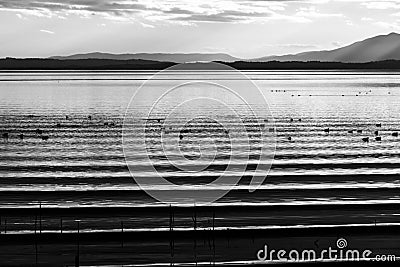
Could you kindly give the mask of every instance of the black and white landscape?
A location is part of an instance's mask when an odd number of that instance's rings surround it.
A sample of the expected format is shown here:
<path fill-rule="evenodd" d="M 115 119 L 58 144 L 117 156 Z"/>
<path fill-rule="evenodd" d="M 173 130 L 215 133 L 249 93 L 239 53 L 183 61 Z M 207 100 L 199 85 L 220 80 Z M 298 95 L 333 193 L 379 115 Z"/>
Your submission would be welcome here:
<path fill-rule="evenodd" d="M 327 265 L 336 265 L 358 261 L 378 261 L 392 263 L 399 259 L 400 97 L 400 3 L 396 1 L 349 0 L 311 1 L 262 1 L 250 0 L 184 1 L 56 0 L 18 1 L 0 1 L 0 154 L 0 266 L 235 266 L 259 264 L 289 264 L 317 262 Z"/>

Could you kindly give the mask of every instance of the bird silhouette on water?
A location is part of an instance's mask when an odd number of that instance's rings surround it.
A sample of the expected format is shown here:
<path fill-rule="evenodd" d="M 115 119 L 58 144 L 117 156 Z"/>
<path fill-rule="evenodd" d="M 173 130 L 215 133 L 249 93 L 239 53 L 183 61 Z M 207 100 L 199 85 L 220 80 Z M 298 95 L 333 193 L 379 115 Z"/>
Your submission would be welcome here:
<path fill-rule="evenodd" d="M 323 131 L 326 133 L 330 133 L 330 128 L 327 128 Z"/>
<path fill-rule="evenodd" d="M 398 137 L 399 135 L 399 133 L 397 132 L 393 132 L 392 135 L 394 137 Z"/>
<path fill-rule="evenodd" d="M 362 138 L 362 141 L 368 143 L 369 141 L 369 137 L 364 137 L 366 138 Z"/>
<path fill-rule="evenodd" d="M 381 140 L 382 142 L 382 137 L 378 136 L 375 138 L 375 140 L 380 142 Z"/>
<path fill-rule="evenodd" d="M 49 140 L 49 136 L 47 135 L 43 135 L 44 131 L 43 133 L 43 130 L 42 130 L 38 128 L 38 129 L 35 130 L 35 133 L 40 136 L 41 139 L 45 141 Z M 21 133 L 22 137 L 21 139 L 23 139 L 23 135 Z"/>

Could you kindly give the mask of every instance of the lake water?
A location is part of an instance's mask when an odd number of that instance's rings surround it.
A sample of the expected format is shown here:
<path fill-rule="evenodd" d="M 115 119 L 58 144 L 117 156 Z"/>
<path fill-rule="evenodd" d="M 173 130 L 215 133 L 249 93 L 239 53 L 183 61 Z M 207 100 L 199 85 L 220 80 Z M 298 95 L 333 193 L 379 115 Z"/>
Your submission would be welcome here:
<path fill-rule="evenodd" d="M 245 176 L 233 190 L 213 205 L 218 206 L 244 206 L 354 204 L 399 203 L 400 139 L 392 135 L 400 130 L 400 72 L 294 71 L 246 71 L 246 75 L 253 80 L 267 97 L 270 110 L 275 121 L 276 137 L 276 155 L 268 177 L 260 189 L 253 193 L 248 192 L 249 175 L 254 167 L 246 157 L 237 157 L 237 164 L 249 163 Z M 122 147 L 122 125 L 125 112 L 131 98 L 143 82 L 152 76 L 154 72 L 0 72 L 0 133 L 9 132 L 9 140 L 3 139 L 0 144 L 0 207 L 37 207 L 40 203 L 45 207 L 109 207 L 164 206 L 140 190 L 131 176 L 126 164 Z M 229 161 L 229 141 L 222 130 L 211 127 L 206 131 L 185 139 L 182 146 L 188 157 L 198 157 L 196 147 L 199 141 L 207 154 L 207 144 L 218 150 L 214 164 L 200 173 L 174 169 L 165 159 L 157 144 L 149 148 L 154 163 L 165 177 L 179 184 L 193 185 L 210 182 L 224 171 Z M 238 225 L 242 227 L 332 223 L 372 223 L 368 216 L 348 216 L 339 212 L 340 220 L 328 215 L 310 215 L 305 219 L 291 217 L 289 221 L 282 222 L 281 217 L 271 217 L 268 222 L 245 213 L 227 216 L 219 226 L 224 227 Z M 163 229 L 169 223 L 162 220 L 154 222 L 156 215 L 149 216 L 149 220 L 133 218 L 126 224 L 133 229 Z M 154 91 L 183 76 L 201 80 L 203 76 L 197 73 L 169 74 L 154 83 Z M 381 213 L 382 222 L 393 223 L 398 219 L 398 215 Z M 87 230 L 93 230 L 95 225 L 102 229 L 113 229 L 113 226 L 98 226 L 97 222 L 87 221 Z M 30 230 L 32 225 L 28 223 L 21 226 L 14 226 L 14 231 Z M 54 231 L 56 222 L 48 220 L 48 231 Z M 201 123 L 195 122 L 194 129 L 205 128 Z M 216 144 L 206 141 L 210 138 L 220 138 Z M 375 141 L 375 130 L 383 140 Z M 154 174 L 143 172 L 139 176 L 146 177 Z M 152 190 L 168 190 L 168 188 L 156 187 Z M 41 135 L 50 137 L 47 141 L 42 140 Z M 162 127 L 155 122 L 150 127 Z M 369 137 L 369 142 L 362 142 L 364 137 Z M 42 130 L 43 134 L 35 133 L 36 129 Z M 221 119 L 229 122 L 229 116 Z M 22 132 L 23 140 L 18 137 Z"/>

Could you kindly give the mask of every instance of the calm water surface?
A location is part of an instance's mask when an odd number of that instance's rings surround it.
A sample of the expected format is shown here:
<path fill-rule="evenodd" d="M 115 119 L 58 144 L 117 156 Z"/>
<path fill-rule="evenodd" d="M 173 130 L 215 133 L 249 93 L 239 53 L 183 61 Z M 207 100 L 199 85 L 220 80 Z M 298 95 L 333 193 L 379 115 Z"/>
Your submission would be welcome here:
<path fill-rule="evenodd" d="M 399 189 L 400 157 L 400 139 L 391 134 L 400 131 L 400 92 L 399 73 L 394 72 L 292 71 L 247 71 L 246 75 L 258 85 L 267 98 L 275 121 L 277 139 L 276 156 L 269 177 L 260 190 L 252 194 L 244 194 L 249 179 L 243 179 L 235 190 L 219 201 L 216 205 L 245 205 L 353 203 L 398 203 L 400 199 Z M 155 73 L 149 72 L 0 72 L 0 133 L 9 132 L 9 139 L 0 142 L 0 207 L 18 207 L 36 205 L 40 201 L 47 206 L 67 207 L 72 206 L 120 206 L 153 205 L 158 204 L 138 189 L 130 175 L 124 159 L 121 134 L 124 114 L 132 96 L 144 81 Z M 223 134 L 198 122 L 191 126 L 195 129 L 202 129 L 203 133 L 186 139 L 182 146 L 188 157 L 198 156 L 193 148 L 194 140 L 201 143 L 205 153 L 213 153 L 214 144 L 208 148 L 209 139 L 217 139 L 218 154 L 212 165 L 202 172 L 192 173 L 175 169 L 165 159 L 156 141 L 149 151 L 154 163 L 166 177 L 177 183 L 194 185 L 210 181 L 223 173 L 229 159 L 229 142 Z M 166 86 L 174 80 L 185 78 L 202 79 L 205 73 L 187 72 L 159 76 L 149 94 L 156 94 L 160 87 Z M 44 142 L 36 132 L 40 128 L 50 139 Z M 243 162 L 249 162 L 247 175 L 251 174 L 253 160 L 243 157 Z M 229 75 L 218 73 L 216 79 L 229 79 Z M 161 126 L 155 122 L 149 127 L 157 132 Z M 383 140 L 375 141 L 375 130 Z M 371 138 L 368 144 L 361 140 L 366 137 Z M 145 178 L 153 173 L 139 173 Z M 21 132 L 24 136 L 22 141 L 18 136 Z M 158 186 L 157 190 L 169 190 Z M 229 122 L 229 117 L 220 119 Z"/>

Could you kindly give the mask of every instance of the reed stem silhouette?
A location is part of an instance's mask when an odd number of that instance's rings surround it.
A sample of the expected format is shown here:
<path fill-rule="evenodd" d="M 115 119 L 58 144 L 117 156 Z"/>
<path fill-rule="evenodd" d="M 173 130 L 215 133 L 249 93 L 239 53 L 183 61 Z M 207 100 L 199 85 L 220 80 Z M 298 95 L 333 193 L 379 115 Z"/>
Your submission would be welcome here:
<path fill-rule="evenodd" d="M 171 204 L 170 206 L 170 246 L 171 262 L 171 266 L 173 266 L 174 250 L 174 235 L 173 231 L 174 225 L 174 212 Z"/>
<path fill-rule="evenodd" d="M 196 206 L 194 203 L 194 212 L 192 216 L 193 226 L 194 231 L 196 231 L 197 227 L 197 217 Z"/>
<path fill-rule="evenodd" d="M 42 231 L 42 213 L 41 209 L 42 205 L 41 204 L 41 200 L 39 203 L 39 231 L 41 235 Z"/>
<path fill-rule="evenodd" d="M 81 222 L 77 221 L 77 253 L 75 257 L 75 267 L 79 267 L 80 263 L 80 240 L 79 236 L 80 232 L 80 223 Z"/>
<path fill-rule="evenodd" d="M 124 247 L 124 241 L 123 237 L 124 233 L 124 225 L 122 220 L 121 222 L 121 247 Z"/>

